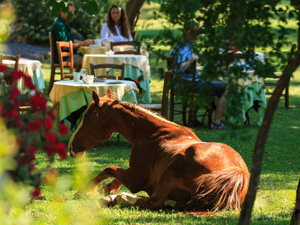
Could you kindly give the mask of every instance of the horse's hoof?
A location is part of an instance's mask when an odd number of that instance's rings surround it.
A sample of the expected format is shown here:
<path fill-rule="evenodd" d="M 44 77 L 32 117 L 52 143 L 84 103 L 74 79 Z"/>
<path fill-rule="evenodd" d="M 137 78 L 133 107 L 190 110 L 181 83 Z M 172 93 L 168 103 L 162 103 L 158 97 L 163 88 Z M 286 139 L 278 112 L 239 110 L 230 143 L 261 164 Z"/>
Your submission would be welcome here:
<path fill-rule="evenodd" d="M 108 207 L 112 207 L 116 205 L 116 199 L 117 195 L 110 195 L 106 197 L 101 199 L 100 200 L 99 202 L 101 206 Z"/>

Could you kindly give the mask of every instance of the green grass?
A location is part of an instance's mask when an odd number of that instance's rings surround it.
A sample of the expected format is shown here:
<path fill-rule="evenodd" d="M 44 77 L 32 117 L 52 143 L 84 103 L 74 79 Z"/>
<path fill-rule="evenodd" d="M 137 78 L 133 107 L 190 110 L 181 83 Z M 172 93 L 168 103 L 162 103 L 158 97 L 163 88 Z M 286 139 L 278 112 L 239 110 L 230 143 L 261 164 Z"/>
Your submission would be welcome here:
<path fill-rule="evenodd" d="M 212 216 L 206 216 L 196 217 L 185 215 L 175 210 L 167 210 L 151 211 L 129 206 L 116 206 L 112 208 L 101 207 L 99 200 L 103 195 L 100 191 L 101 183 L 99 189 L 99 193 L 89 199 L 76 199 L 75 194 L 79 187 L 86 183 L 88 179 L 96 175 L 109 165 L 114 165 L 127 168 L 131 150 L 129 144 L 121 137 L 120 143 L 114 138 L 93 148 L 87 152 L 88 162 L 82 159 L 78 161 L 70 157 L 63 162 L 56 158 L 52 166 L 59 172 L 60 179 L 55 186 L 42 186 L 42 196 L 24 208 L 13 207 L 9 216 L 10 224 L 135 224 L 238 224 L 239 211 L 218 212 Z M 253 212 L 252 224 L 289 224 L 292 209 L 294 205 L 296 188 L 299 177 L 300 147 L 299 137 L 300 133 L 300 91 L 299 87 L 300 81 L 300 74 L 298 70 L 291 79 L 290 90 L 290 109 L 285 109 L 283 99 L 281 99 L 273 121 L 266 145 L 260 182 Z M 251 125 L 235 130 L 213 131 L 204 126 L 195 128 L 194 131 L 201 140 L 226 143 L 232 147 L 242 155 L 250 171 L 251 167 L 252 155 L 259 127 L 255 125 L 255 112 L 251 112 Z M 155 55 L 151 53 L 150 62 L 152 72 L 151 83 L 151 94 L 154 102 L 159 102 L 161 98 L 162 84 L 161 75 L 156 69 L 164 65 L 157 65 Z M 136 32 L 154 33 L 161 28 L 160 23 L 152 20 L 151 10 L 158 7 L 156 3 L 149 6 L 146 5 L 139 22 L 140 28 Z M 47 160 L 43 153 L 37 153 L 36 169 L 44 175 L 47 170 Z M 47 89 L 49 81 L 50 70 L 49 61 L 44 61 L 42 69 Z M 153 24 L 147 31 L 141 25 L 146 21 Z M 71 134 L 61 138 L 67 144 Z M 120 191 L 130 192 L 123 186 Z M 175 121 L 181 123 L 179 116 Z M 146 195 L 142 191 L 139 195 Z M 49 100 L 49 106 L 53 105 Z M 108 179 L 104 183 L 112 180 Z"/>

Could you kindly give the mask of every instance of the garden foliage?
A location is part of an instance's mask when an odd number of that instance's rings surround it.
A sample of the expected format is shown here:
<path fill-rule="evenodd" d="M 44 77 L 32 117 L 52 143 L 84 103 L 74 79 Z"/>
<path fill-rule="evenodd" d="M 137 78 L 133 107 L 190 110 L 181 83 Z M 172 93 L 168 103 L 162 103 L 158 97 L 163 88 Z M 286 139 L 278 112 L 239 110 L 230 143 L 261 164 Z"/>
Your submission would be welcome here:
<path fill-rule="evenodd" d="M 65 160 L 67 157 L 66 147 L 64 143 L 60 142 L 59 137 L 54 130 L 54 126 L 56 119 L 56 115 L 53 108 L 47 108 L 47 100 L 42 93 L 37 92 L 30 76 L 26 75 L 21 71 L 15 71 L 10 69 L 5 66 L 0 64 L 0 73 L 5 74 L 0 77 L 0 117 L 4 122 L 5 126 L 16 136 L 16 142 L 12 142 L 12 146 L 16 145 L 17 151 L 14 157 L 16 162 L 15 166 L 7 169 L 7 171 L 13 179 L 14 181 L 29 185 L 33 187 L 32 198 L 37 198 L 40 194 L 41 175 L 35 170 L 34 163 L 36 159 L 35 156 L 38 149 L 37 143 L 42 139 L 42 150 L 45 152 L 49 159 L 49 164 L 53 161 L 56 154 L 60 157 L 61 160 Z M 65 135 L 68 133 L 68 127 L 61 123 L 58 127 L 59 135 Z M 30 106 L 29 112 L 20 113 L 19 107 L 25 105 Z M 18 87 L 18 82 L 21 78 L 25 89 L 22 94 Z M 7 83 L 11 83 L 8 87 Z"/>

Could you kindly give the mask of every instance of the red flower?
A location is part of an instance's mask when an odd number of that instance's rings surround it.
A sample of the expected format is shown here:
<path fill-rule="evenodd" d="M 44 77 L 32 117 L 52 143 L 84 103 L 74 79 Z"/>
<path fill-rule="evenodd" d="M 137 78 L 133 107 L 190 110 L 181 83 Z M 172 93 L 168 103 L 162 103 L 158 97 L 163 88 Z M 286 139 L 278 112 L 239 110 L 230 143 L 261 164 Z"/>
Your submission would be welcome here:
<path fill-rule="evenodd" d="M 232 50 L 234 54 L 238 51 L 240 51 L 236 48 L 232 48 Z"/>
<path fill-rule="evenodd" d="M 65 124 L 61 123 L 60 125 L 59 123 L 58 129 L 59 133 L 64 136 L 64 135 L 68 134 L 69 130 L 67 126 Z"/>
<path fill-rule="evenodd" d="M 31 96 L 29 100 L 31 104 L 34 109 L 40 108 L 44 109 L 46 108 L 47 100 L 47 99 L 40 94 L 38 93 L 34 94 L 32 97 Z"/>
<path fill-rule="evenodd" d="M 16 80 L 15 81 L 21 78 L 21 77 L 24 73 L 21 71 L 13 71 L 10 76 L 11 76 L 12 80 Z"/>
<path fill-rule="evenodd" d="M 12 90 L 9 94 L 9 99 L 13 100 L 20 96 L 21 94 L 20 90 L 17 88 L 18 87 L 13 85 L 12 88 Z"/>
<path fill-rule="evenodd" d="M 34 155 L 36 152 L 36 148 L 32 146 L 29 146 L 27 149 L 30 153 Z"/>
<path fill-rule="evenodd" d="M 35 132 L 39 132 L 42 124 L 42 120 L 40 119 L 38 119 L 28 124 L 27 127 L 30 131 Z"/>
<path fill-rule="evenodd" d="M 9 114 L 13 117 L 18 117 L 19 114 L 17 110 L 16 109 L 12 109 Z"/>
<path fill-rule="evenodd" d="M 48 141 L 50 145 L 54 145 L 55 144 L 57 140 L 57 136 L 55 134 L 48 132 L 45 134 L 45 137 Z"/>
<path fill-rule="evenodd" d="M 53 126 L 52 120 L 49 118 L 47 118 L 45 122 L 45 126 L 46 130 L 48 130 L 52 128 Z"/>
<path fill-rule="evenodd" d="M 56 115 L 54 110 L 52 109 L 51 108 L 48 112 L 49 117 L 53 120 L 56 120 Z"/>
<path fill-rule="evenodd" d="M 6 66 L 2 64 L 0 64 L 0 72 L 4 72 L 3 73 L 7 70 L 7 66 Z"/>
<path fill-rule="evenodd" d="M 24 74 L 22 75 L 23 79 L 24 86 L 32 90 L 35 90 L 36 88 L 32 81 L 32 78 L 29 76 Z"/>
<path fill-rule="evenodd" d="M 31 194 L 32 198 L 34 199 L 39 197 L 41 193 L 40 188 L 36 187 L 35 189 Z"/>
<path fill-rule="evenodd" d="M 67 158 L 66 147 L 63 143 L 60 143 L 55 145 L 55 149 L 58 153 L 61 159 L 61 160 L 65 160 Z"/>
<path fill-rule="evenodd" d="M 29 169 L 31 172 L 35 170 L 35 167 L 32 163 L 30 166 L 29 164 Z"/>

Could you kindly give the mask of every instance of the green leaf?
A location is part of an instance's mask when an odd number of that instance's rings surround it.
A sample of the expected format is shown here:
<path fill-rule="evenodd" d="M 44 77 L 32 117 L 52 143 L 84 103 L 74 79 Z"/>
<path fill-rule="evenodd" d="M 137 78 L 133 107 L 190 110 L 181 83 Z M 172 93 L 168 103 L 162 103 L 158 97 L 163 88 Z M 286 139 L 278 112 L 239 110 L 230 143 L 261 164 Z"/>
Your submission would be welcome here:
<path fill-rule="evenodd" d="M 96 2 L 93 0 L 86 3 L 86 11 L 91 15 L 97 15 L 99 12 L 98 6 Z"/>

